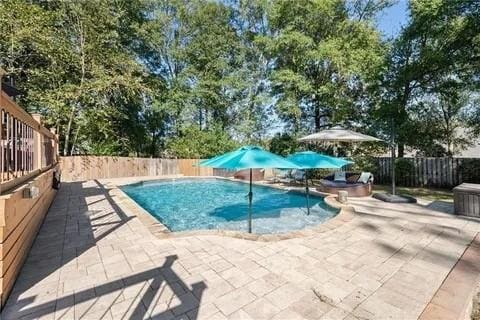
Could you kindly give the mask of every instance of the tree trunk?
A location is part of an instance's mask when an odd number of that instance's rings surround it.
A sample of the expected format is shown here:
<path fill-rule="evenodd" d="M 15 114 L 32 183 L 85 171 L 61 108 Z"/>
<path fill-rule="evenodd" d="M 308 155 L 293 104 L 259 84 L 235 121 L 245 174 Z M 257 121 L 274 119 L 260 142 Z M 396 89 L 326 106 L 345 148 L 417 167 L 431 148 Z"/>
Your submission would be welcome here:
<path fill-rule="evenodd" d="M 152 137 L 151 152 L 151 156 L 154 157 L 156 156 L 156 148 L 157 138 L 157 134 L 154 132 L 152 132 Z"/>
<path fill-rule="evenodd" d="M 321 126 L 320 122 L 321 118 L 320 112 L 320 108 L 317 103 L 316 105 L 315 103 L 314 115 L 314 119 L 315 131 L 317 132 L 319 131 Z"/>
<path fill-rule="evenodd" d="M 75 136 L 73 141 L 72 146 L 70 150 L 70 155 L 73 155 L 74 151 L 77 141 L 80 129 L 81 129 L 81 126 L 79 126 L 76 131 Z"/>
<path fill-rule="evenodd" d="M 86 73 L 86 67 L 85 44 L 85 38 L 84 33 L 83 24 L 80 18 L 76 14 L 74 27 L 78 28 L 74 30 L 78 33 L 79 38 L 79 42 L 78 46 L 80 54 L 81 78 L 80 77 L 79 93 L 77 97 L 78 100 L 81 96 L 82 91 Z M 77 105 L 73 104 L 65 134 L 64 152 L 64 156 L 68 155 L 70 137 L 71 133 L 71 129 L 76 112 L 77 108 Z M 80 107 L 80 102 L 77 100 L 78 107 Z"/>
<path fill-rule="evenodd" d="M 398 143 L 398 152 L 397 156 L 398 158 L 402 158 L 404 157 L 405 145 L 402 143 Z"/>
<path fill-rule="evenodd" d="M 73 120 L 75 114 L 76 108 L 75 106 L 72 106 L 72 109 L 70 114 L 69 119 L 65 133 L 64 149 L 63 154 L 64 156 L 68 156 L 69 144 L 70 137 Z"/>

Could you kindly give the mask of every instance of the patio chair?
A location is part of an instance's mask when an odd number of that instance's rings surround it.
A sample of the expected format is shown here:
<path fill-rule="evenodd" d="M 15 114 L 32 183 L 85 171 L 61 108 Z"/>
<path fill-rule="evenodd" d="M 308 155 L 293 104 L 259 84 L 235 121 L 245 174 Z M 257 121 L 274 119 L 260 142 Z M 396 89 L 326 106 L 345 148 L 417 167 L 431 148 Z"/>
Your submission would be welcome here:
<path fill-rule="evenodd" d="M 296 182 L 303 183 L 305 180 L 305 171 L 301 170 L 296 170 L 293 176 L 294 181 Z"/>
<path fill-rule="evenodd" d="M 291 169 L 286 170 L 284 169 L 275 169 L 273 177 L 269 177 L 266 181 L 272 183 L 276 183 L 281 182 L 282 179 L 287 179 L 291 177 Z M 279 172 L 278 174 L 276 173 Z"/>
<path fill-rule="evenodd" d="M 279 180 L 283 183 L 289 184 L 297 182 L 303 182 L 305 179 L 305 171 L 301 170 L 292 170 L 290 176 Z"/>

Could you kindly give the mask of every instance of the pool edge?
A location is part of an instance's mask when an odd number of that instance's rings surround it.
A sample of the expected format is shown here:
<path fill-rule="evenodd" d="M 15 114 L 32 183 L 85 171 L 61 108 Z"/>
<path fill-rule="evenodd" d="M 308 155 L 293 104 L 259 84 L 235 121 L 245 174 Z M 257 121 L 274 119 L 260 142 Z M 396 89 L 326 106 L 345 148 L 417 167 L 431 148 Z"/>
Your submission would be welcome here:
<path fill-rule="evenodd" d="M 103 183 L 114 200 L 120 209 L 137 217 L 147 228 L 153 235 L 160 239 L 208 235 L 222 236 L 253 241 L 272 242 L 284 240 L 311 236 L 314 234 L 326 232 L 337 228 L 354 218 L 355 211 L 353 207 L 339 203 L 334 195 L 326 195 L 315 191 L 311 192 L 317 196 L 323 196 L 326 204 L 336 209 L 340 210 L 335 216 L 322 223 L 315 226 L 279 234 L 264 234 L 248 233 L 243 231 L 225 230 L 202 230 L 180 231 L 171 231 L 125 193 L 121 188 L 123 186 L 142 182 L 142 178 L 137 181 L 125 184 L 117 184 L 111 181 Z M 255 182 L 256 185 L 275 188 L 283 190 L 302 193 L 301 190 L 275 185 Z M 212 176 L 207 178 L 234 180 L 229 178 Z M 175 178 L 185 179 L 192 178 L 187 176 L 175 177 Z M 159 179 L 157 180 L 170 180 L 171 178 Z M 233 181 L 247 183 L 247 182 L 235 180 Z"/>

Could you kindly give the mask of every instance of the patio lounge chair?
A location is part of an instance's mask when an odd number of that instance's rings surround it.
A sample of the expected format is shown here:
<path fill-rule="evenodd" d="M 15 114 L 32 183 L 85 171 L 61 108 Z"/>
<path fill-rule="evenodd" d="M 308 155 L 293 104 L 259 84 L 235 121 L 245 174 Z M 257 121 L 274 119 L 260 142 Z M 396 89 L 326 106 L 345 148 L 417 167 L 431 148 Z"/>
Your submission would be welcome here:
<path fill-rule="evenodd" d="M 343 180 L 340 174 L 333 174 L 326 177 L 320 180 L 320 186 L 316 189 L 321 192 L 334 194 L 338 194 L 338 191 L 347 191 L 350 197 L 358 197 L 367 196 L 371 195 L 373 187 L 373 176 L 371 173 L 367 172 L 358 173 L 346 172 Z"/>
<path fill-rule="evenodd" d="M 280 182 L 290 184 L 296 182 L 303 182 L 305 179 L 305 171 L 301 170 L 292 170 L 290 176 L 282 179 L 279 179 Z"/>
<path fill-rule="evenodd" d="M 293 176 L 294 181 L 297 182 L 304 182 L 305 180 L 305 171 L 301 170 L 296 170 Z"/>
<path fill-rule="evenodd" d="M 275 174 L 274 176 L 267 179 L 267 182 L 274 183 L 281 182 L 282 179 L 287 179 L 291 177 L 291 174 L 292 170 L 290 169 L 286 170 L 282 169 L 275 169 L 274 174 Z M 279 172 L 277 175 L 276 172 Z"/>

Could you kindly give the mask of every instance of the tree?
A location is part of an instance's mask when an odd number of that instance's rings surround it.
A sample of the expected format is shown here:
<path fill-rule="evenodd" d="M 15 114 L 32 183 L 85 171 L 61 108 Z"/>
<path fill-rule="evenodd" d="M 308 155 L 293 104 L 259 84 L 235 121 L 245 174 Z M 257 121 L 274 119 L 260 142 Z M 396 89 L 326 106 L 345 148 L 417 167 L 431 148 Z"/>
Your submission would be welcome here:
<path fill-rule="evenodd" d="M 167 144 L 167 153 L 179 158 L 198 158 L 203 159 L 212 157 L 233 150 L 238 147 L 238 144 L 218 125 L 207 130 L 203 130 L 195 125 L 183 129 L 179 135 L 169 140 Z"/>
<path fill-rule="evenodd" d="M 405 144 L 430 147 L 433 136 L 438 144 L 452 145 L 452 128 L 445 129 L 443 125 L 429 126 L 421 135 L 417 134 L 419 129 L 418 115 L 430 110 L 430 113 L 423 118 L 434 119 L 439 111 L 443 114 L 443 124 L 448 123 L 450 117 L 459 111 L 458 102 L 454 101 L 458 92 L 469 92 L 478 89 L 478 77 L 480 57 L 479 35 L 480 27 L 480 7 L 474 2 L 466 0 L 442 0 L 434 2 L 423 0 L 416 0 L 410 2 L 411 20 L 393 44 L 389 59 L 389 68 L 385 75 L 383 83 L 383 103 L 379 113 L 386 131 L 388 131 L 390 119 L 394 118 L 398 154 L 402 158 Z M 433 102 L 438 108 L 431 108 Z M 445 130 L 451 133 L 445 135 Z M 453 98 L 446 98 L 454 94 Z"/>
<path fill-rule="evenodd" d="M 226 128 L 231 120 L 227 109 L 232 105 L 237 93 L 236 83 L 240 80 L 236 71 L 240 65 L 240 45 L 239 38 L 230 22 L 232 12 L 230 8 L 220 3 L 212 2 L 197 3 L 190 22 L 195 34 L 185 51 L 189 64 L 187 71 L 191 89 L 192 100 L 198 111 L 196 119 L 201 128 L 208 128 L 210 124 Z"/>
<path fill-rule="evenodd" d="M 63 154 L 68 155 L 78 151 L 77 141 L 78 137 L 90 139 L 89 143 L 94 146 L 96 133 L 90 131 L 83 125 L 91 122 L 85 117 L 108 113 L 106 117 L 97 116 L 97 121 L 105 121 L 101 126 L 108 126 L 115 133 L 116 119 L 127 116 L 133 106 L 139 110 L 140 96 L 149 91 L 143 82 L 143 67 L 135 58 L 129 47 L 133 35 L 127 32 L 129 23 L 133 23 L 134 4 L 138 4 L 137 11 L 142 9 L 138 1 L 117 1 L 97 0 L 84 2 L 58 1 L 35 1 L 29 2 L 10 0 L 2 3 L 0 10 L 2 15 L 8 15 L 14 12 L 20 16 L 7 17 L 6 32 L 2 32 L 0 40 L 3 55 L 3 50 L 16 53 L 12 55 L 7 53 L 8 61 L 1 63 L 13 66 L 7 69 L 8 73 L 18 79 L 19 88 L 26 94 L 20 102 L 25 105 L 29 111 L 39 111 L 47 116 L 47 124 L 56 127 L 61 139 Z M 7 44 L 12 39 L 16 42 L 15 49 L 8 49 Z M 114 135 L 107 139 L 115 140 Z"/>
<path fill-rule="evenodd" d="M 270 1 L 256 0 L 241 1 L 232 1 L 231 6 L 234 14 L 233 25 L 240 40 L 240 58 L 241 63 L 237 71 L 238 75 L 236 84 L 238 93 L 234 99 L 231 113 L 234 124 L 233 129 L 237 138 L 246 143 L 261 143 L 271 128 L 271 121 L 274 114 L 270 78 L 274 60 L 266 54 L 266 46 L 271 35 L 271 31 L 267 15 L 270 5 Z"/>
<path fill-rule="evenodd" d="M 374 22 L 378 14 L 378 13 L 394 4 L 397 1 L 393 0 L 351 0 L 347 2 L 347 7 L 351 17 L 354 19 L 361 21 L 365 21 Z"/>
<path fill-rule="evenodd" d="M 86 129 L 77 125 L 73 134 L 72 129 L 73 119 L 92 107 L 96 113 L 100 110 L 111 114 L 117 112 L 116 117 L 120 117 L 130 110 L 134 106 L 138 107 L 139 97 L 148 89 L 142 82 L 142 68 L 128 48 L 124 46 L 125 38 L 125 27 L 124 23 L 129 23 L 131 18 L 122 16 L 127 12 L 122 9 L 122 2 L 116 2 L 116 7 L 108 1 L 97 0 L 85 2 L 61 2 L 58 12 L 62 25 L 57 31 L 65 42 L 66 49 L 69 54 L 69 78 L 70 88 L 62 88 L 69 92 L 68 103 L 70 107 L 67 124 L 64 130 L 64 154 L 69 154 L 68 148 L 74 149 L 74 145 L 70 145 L 71 135 L 78 136 L 78 131 Z M 112 119 L 108 116 L 103 118 L 107 123 Z M 116 123 L 111 123 L 110 127 L 114 129 Z M 95 120 L 100 121 L 102 117 Z"/>
<path fill-rule="evenodd" d="M 471 104 L 467 107 L 465 112 L 466 114 L 467 122 L 466 122 L 468 126 L 472 131 L 475 136 L 480 136 L 480 98 L 476 97 L 470 101 Z"/>
<path fill-rule="evenodd" d="M 296 138 L 296 137 L 290 135 L 286 133 L 280 134 L 282 133 L 278 133 L 270 140 L 269 149 L 271 152 L 285 156 L 295 153 L 300 145 Z"/>
<path fill-rule="evenodd" d="M 46 126 L 55 127 L 60 135 L 61 149 L 64 155 L 87 153 L 120 155 L 157 156 L 168 151 L 176 155 L 204 155 L 241 143 L 266 144 L 273 128 L 291 136 L 338 124 L 389 137 L 391 120 L 395 120 L 395 136 L 401 156 L 405 147 L 413 147 L 423 154 L 452 154 L 473 134 L 480 134 L 477 108 L 480 52 L 480 9 L 476 2 L 465 0 L 411 0 L 411 20 L 393 42 L 382 40 L 375 26 L 375 18 L 379 11 L 392 4 L 393 0 L 275 0 L 232 0 L 220 1 L 190 0 L 47 1 L 4 0 L 0 4 L 0 65 L 14 78 L 23 94 L 18 101 L 27 111 L 43 113 Z M 206 143 L 206 153 L 190 145 L 198 136 Z M 281 144 L 286 136 L 273 139 Z M 465 123 L 472 130 L 462 130 Z"/>
<path fill-rule="evenodd" d="M 162 131 L 166 138 L 170 135 L 180 135 L 184 128 L 188 128 L 195 122 L 200 129 L 207 130 L 218 125 L 225 129 L 231 128 L 236 114 L 232 109 L 239 96 L 239 91 L 243 89 L 243 84 L 239 70 L 242 66 L 241 43 L 231 20 L 233 9 L 222 3 L 198 1 L 189 2 L 172 0 L 155 2 L 148 20 L 139 31 L 140 39 L 139 54 L 151 73 L 163 86 L 165 91 L 155 99 L 156 108 L 169 115 L 163 119 L 173 122 L 164 126 L 171 129 Z"/>
<path fill-rule="evenodd" d="M 271 44 L 271 53 L 275 58 L 275 72 L 272 78 L 277 100 L 278 111 L 290 125 L 293 131 L 297 132 L 302 128 L 318 130 L 333 123 L 353 120 L 352 112 L 362 108 L 362 101 L 357 99 L 366 88 L 366 81 L 373 75 L 377 74 L 383 62 L 383 46 L 378 33 L 371 24 L 365 21 L 351 19 L 344 1 L 300 0 L 302 1 L 278 1 L 274 3 L 270 16 L 270 21 L 274 34 Z"/>
<path fill-rule="evenodd" d="M 193 32 L 189 24 L 193 9 L 187 5 L 187 2 L 179 0 L 165 0 L 161 1 L 152 1 L 146 21 L 137 28 L 138 43 L 137 54 L 150 73 L 152 82 L 160 87 L 159 94 L 154 95 L 152 103 L 156 109 L 169 115 L 166 119 L 172 123 L 163 125 L 171 128 L 173 134 L 179 134 L 184 123 L 186 110 L 193 110 L 195 107 L 192 101 L 189 79 L 187 71 L 188 63 L 186 56 L 186 50 Z M 170 133 L 167 129 L 164 133 L 165 137 Z"/>

